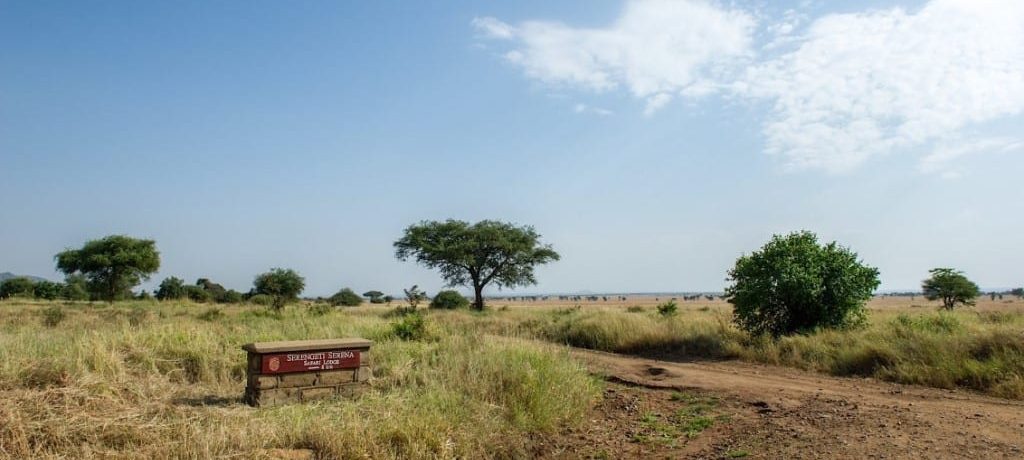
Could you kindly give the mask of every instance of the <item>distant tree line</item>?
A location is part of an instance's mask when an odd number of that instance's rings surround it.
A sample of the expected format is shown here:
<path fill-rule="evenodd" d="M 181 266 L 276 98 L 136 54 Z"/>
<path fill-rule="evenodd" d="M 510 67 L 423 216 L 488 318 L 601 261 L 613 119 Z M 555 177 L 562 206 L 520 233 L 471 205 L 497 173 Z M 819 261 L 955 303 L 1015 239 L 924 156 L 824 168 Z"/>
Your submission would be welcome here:
<path fill-rule="evenodd" d="M 857 254 L 835 242 L 821 244 L 812 232 L 804 231 L 775 236 L 759 250 L 739 258 L 728 274 L 729 285 L 722 297 L 733 305 L 734 322 L 748 332 L 775 336 L 809 331 L 820 328 L 842 328 L 860 323 L 864 318 L 864 305 L 879 285 L 879 271 L 859 260 Z M 408 312 L 414 312 L 421 301 L 430 301 L 430 308 L 484 308 L 483 289 L 489 285 L 511 288 L 536 284 L 534 267 L 560 259 L 551 246 L 540 242 L 540 235 L 531 227 L 495 221 L 468 222 L 449 220 L 441 222 L 428 220 L 406 228 L 403 236 L 393 244 L 398 260 L 412 260 L 438 271 L 449 286 L 461 285 L 474 289 L 472 302 L 454 290 L 442 291 L 432 298 L 415 286 L 404 291 Z M 66 249 L 55 256 L 57 269 L 67 276 L 62 284 L 19 277 L 0 283 L 0 298 L 23 297 L 49 299 L 112 301 L 130 298 L 149 298 L 148 293 L 133 294 L 132 290 L 160 268 L 160 256 L 154 241 L 114 235 L 86 242 L 80 249 Z M 292 269 L 274 268 L 255 277 L 252 289 L 244 294 L 202 277 L 190 285 L 173 276 L 161 281 L 155 299 L 226 303 L 250 302 L 278 309 L 298 300 L 305 287 L 305 279 Z M 977 285 L 957 269 L 936 267 L 922 283 L 921 293 L 929 300 L 940 301 L 944 310 L 973 305 L 981 293 Z M 323 301 L 335 306 L 359 306 L 367 299 L 372 304 L 390 304 L 395 298 L 373 289 L 360 295 L 347 286 Z M 1009 294 L 1024 299 L 1024 287 L 988 295 L 993 300 Z M 684 295 L 684 301 L 714 300 L 715 296 L 704 294 Z M 676 297 L 658 310 L 664 315 L 674 314 Z M 509 297 L 526 301 L 548 300 L 549 296 Z M 585 297 L 591 301 L 610 301 L 609 295 Z M 557 296 L 561 300 L 581 300 L 583 296 Z"/>

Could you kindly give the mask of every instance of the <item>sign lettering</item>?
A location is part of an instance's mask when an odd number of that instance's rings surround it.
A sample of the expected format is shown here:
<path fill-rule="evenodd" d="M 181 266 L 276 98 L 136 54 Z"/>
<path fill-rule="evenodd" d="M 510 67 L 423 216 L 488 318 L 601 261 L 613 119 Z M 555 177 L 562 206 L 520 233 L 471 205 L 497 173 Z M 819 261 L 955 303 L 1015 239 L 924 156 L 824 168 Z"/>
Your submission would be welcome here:
<path fill-rule="evenodd" d="M 267 354 L 262 355 L 261 371 L 265 374 L 287 373 L 352 368 L 359 368 L 361 360 L 361 353 L 357 350 L 328 350 L 324 351 L 298 352 Z"/>

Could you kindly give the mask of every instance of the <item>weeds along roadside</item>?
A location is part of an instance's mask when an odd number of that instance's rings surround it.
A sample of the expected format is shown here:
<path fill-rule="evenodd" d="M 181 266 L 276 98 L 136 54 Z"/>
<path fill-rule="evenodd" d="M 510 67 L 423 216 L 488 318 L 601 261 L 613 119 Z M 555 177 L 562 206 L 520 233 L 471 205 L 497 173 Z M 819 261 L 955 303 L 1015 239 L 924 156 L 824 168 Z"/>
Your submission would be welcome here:
<path fill-rule="evenodd" d="M 793 367 L 840 376 L 862 376 L 902 383 L 917 384 L 941 388 L 966 388 L 1005 398 L 1024 399 L 1024 313 L 1017 311 L 973 311 L 937 312 L 932 310 L 870 311 L 866 327 L 843 330 L 823 330 L 808 334 L 783 337 L 776 340 L 752 337 L 736 329 L 725 310 L 690 310 L 677 315 L 661 315 L 651 309 L 582 309 L 568 308 L 528 314 L 519 312 L 518 327 L 507 326 L 503 320 L 492 321 L 492 332 L 511 331 L 516 334 L 584 348 L 621 353 L 672 357 L 684 359 L 734 359 Z"/>
<path fill-rule="evenodd" d="M 210 306 L 164 303 L 61 306 L 63 318 L 53 325 L 44 310 L 53 305 L 4 303 L 0 308 L 0 434 L 0 457 L 21 458 L 102 456 L 166 458 L 232 456 L 258 457 L 271 448 L 312 448 L 325 457 L 418 458 L 504 456 L 529 456 L 531 435 L 577 423 L 600 395 L 601 384 L 559 346 L 523 341 L 495 341 L 429 316 L 422 340 L 401 340 L 391 333 L 397 319 L 380 310 L 362 309 L 322 312 L 292 306 L 279 315 L 253 307 L 227 307 L 212 315 Z M 254 410 L 238 402 L 244 383 L 244 354 L 238 346 L 249 341 L 334 337 L 359 336 L 373 339 L 374 387 L 359 400 L 296 405 Z"/>

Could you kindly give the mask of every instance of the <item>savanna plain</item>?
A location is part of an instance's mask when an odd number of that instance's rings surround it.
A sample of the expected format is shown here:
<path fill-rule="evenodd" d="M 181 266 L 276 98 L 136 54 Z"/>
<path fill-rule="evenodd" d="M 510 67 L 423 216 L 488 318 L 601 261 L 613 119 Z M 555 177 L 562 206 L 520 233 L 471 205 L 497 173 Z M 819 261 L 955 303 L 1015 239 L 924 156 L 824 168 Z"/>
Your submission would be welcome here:
<path fill-rule="evenodd" d="M 823 331 L 768 340 L 749 336 L 732 325 L 730 305 L 718 299 L 680 302 L 677 314 L 658 314 L 653 297 L 616 297 L 613 301 L 525 302 L 493 298 L 484 312 L 429 310 L 420 315 L 397 315 L 393 306 L 338 308 L 307 302 L 275 311 L 253 305 L 214 306 L 187 302 L 130 301 L 103 303 L 12 300 L 0 302 L 0 457 L 7 458 L 674 458 L 890 457 L 971 458 L 1021 458 L 1024 446 L 1024 301 L 980 299 L 975 307 L 942 313 L 936 303 L 904 297 L 877 297 L 868 304 L 868 324 L 853 329 Z M 374 378 L 360 397 L 254 409 L 242 403 L 246 356 L 239 346 L 250 341 L 361 336 L 375 341 L 371 354 Z"/>

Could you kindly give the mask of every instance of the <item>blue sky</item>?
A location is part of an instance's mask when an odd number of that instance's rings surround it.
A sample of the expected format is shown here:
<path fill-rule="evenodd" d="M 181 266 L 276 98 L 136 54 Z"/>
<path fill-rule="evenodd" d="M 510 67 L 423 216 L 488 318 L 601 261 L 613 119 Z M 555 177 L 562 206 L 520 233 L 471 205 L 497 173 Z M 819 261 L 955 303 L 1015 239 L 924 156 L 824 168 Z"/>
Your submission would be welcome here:
<path fill-rule="evenodd" d="M 254 275 L 271 267 L 292 267 L 307 277 L 307 295 L 329 294 L 342 286 L 395 292 L 415 282 L 434 292 L 441 284 L 435 273 L 394 259 L 391 244 L 407 225 L 425 219 L 499 219 L 534 225 L 564 258 L 537 271 L 541 283 L 529 292 L 719 290 L 735 257 L 760 247 L 773 233 L 807 229 L 851 247 L 882 272 L 882 289 L 914 289 L 932 266 L 958 267 L 985 287 L 1022 285 L 1024 174 L 1024 7 L 1016 1 L 680 2 L 406 2 L 173 2 L 0 2 L 0 270 L 55 278 L 52 254 L 103 235 L 120 233 L 156 239 L 163 267 L 146 288 L 167 276 L 210 279 L 247 291 Z"/>

